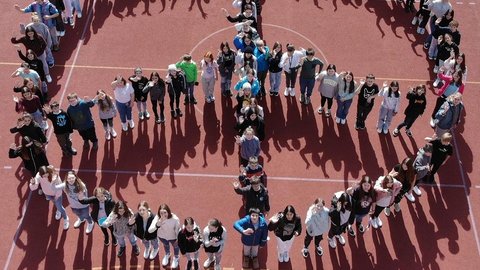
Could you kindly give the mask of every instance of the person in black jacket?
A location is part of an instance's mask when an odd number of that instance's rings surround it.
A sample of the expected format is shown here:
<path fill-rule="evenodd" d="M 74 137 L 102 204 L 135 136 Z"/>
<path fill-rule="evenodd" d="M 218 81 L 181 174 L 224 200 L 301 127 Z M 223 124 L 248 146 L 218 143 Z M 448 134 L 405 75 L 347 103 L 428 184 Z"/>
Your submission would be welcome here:
<path fill-rule="evenodd" d="M 149 228 L 155 216 L 150 210 L 149 205 L 146 201 L 142 201 L 137 205 L 138 212 L 134 215 L 134 219 L 131 219 L 132 222 L 129 221 L 129 226 L 134 226 L 134 234 L 142 241 L 145 246 L 145 250 L 143 255 L 145 259 L 153 260 L 157 255 L 159 251 L 159 241 L 157 237 L 157 231 L 151 232 L 153 233 L 148 232 L 148 228 Z"/>
<path fill-rule="evenodd" d="M 112 197 L 109 191 L 102 187 L 96 187 L 93 192 L 94 196 L 86 198 L 79 198 L 79 202 L 83 204 L 92 204 L 91 218 L 98 224 L 102 231 L 104 235 L 104 243 L 106 247 L 110 245 L 109 237 L 107 229 L 101 226 L 113 209 L 115 205 L 115 202 Z M 114 247 L 117 245 L 117 241 L 113 234 L 113 226 L 109 226 L 109 229 L 112 235 L 113 243 Z"/>
<path fill-rule="evenodd" d="M 217 62 L 219 66 L 219 70 L 221 79 L 221 92 L 224 97 L 232 97 L 231 88 L 231 84 L 234 68 L 235 70 L 235 53 L 230 47 L 228 42 L 221 42 L 220 49 L 217 56 Z"/>
<path fill-rule="evenodd" d="M 32 140 L 30 137 L 26 136 L 22 138 L 21 145 L 17 146 L 14 142 L 10 147 L 9 152 L 9 158 L 14 158 L 19 157 L 23 160 L 24 166 L 31 174 L 33 176 L 35 176 L 41 166 L 48 166 L 49 163 L 44 150 L 39 142 Z"/>
<path fill-rule="evenodd" d="M 278 258 L 279 262 L 288 262 L 290 258 L 289 256 L 289 252 L 292 246 L 295 237 L 298 237 L 301 233 L 302 228 L 300 216 L 297 215 L 295 209 L 292 205 L 287 205 L 283 212 L 279 212 L 271 218 L 267 229 L 274 232 L 277 239 L 277 244 Z"/>
<path fill-rule="evenodd" d="M 47 139 L 42 129 L 37 123 L 33 121 L 33 117 L 28 113 L 24 112 L 22 116 L 17 120 L 17 124 L 16 127 L 9 129 L 12 134 L 19 132 L 21 136 L 26 137 L 28 137 L 33 140 L 42 143 L 40 144 L 45 144 L 47 143 Z"/>
<path fill-rule="evenodd" d="M 394 130 L 392 134 L 394 137 L 398 136 L 400 131 L 402 127 L 406 126 L 406 133 L 408 136 L 412 136 L 410 129 L 413 124 L 418 117 L 424 113 L 427 103 L 425 95 L 425 85 L 422 84 L 415 87 L 416 88 L 411 88 L 407 94 L 406 98 L 408 99 L 409 103 L 404 112 L 405 116 L 404 121 L 397 126 Z"/>
<path fill-rule="evenodd" d="M 171 114 L 173 118 L 181 117 L 183 115 L 179 107 L 180 101 L 180 97 L 181 93 L 185 93 L 187 88 L 186 78 L 184 74 L 181 70 L 178 70 L 175 64 L 168 65 L 168 73 L 165 81 L 168 86 L 168 93 L 170 98 L 170 102 Z M 193 100 L 193 96 L 190 98 Z M 174 107 L 174 102 L 175 104 L 175 110 Z"/>
<path fill-rule="evenodd" d="M 245 130 L 249 127 L 253 128 L 254 131 L 259 140 L 262 141 L 265 139 L 265 124 L 263 118 L 258 115 L 258 108 L 256 108 L 250 107 L 246 113 L 245 112 L 246 116 L 245 118 L 240 118 L 238 123 L 237 124 L 238 134 L 240 135 L 244 134 Z"/>
<path fill-rule="evenodd" d="M 199 268 L 198 260 L 199 254 L 199 250 L 202 245 L 203 241 L 202 235 L 197 225 L 192 217 L 187 217 L 184 221 L 184 227 L 179 231 L 177 239 L 178 239 L 178 245 L 182 254 L 186 256 L 187 260 L 187 265 L 186 269 L 189 270 L 191 269 L 193 264 L 193 269 L 198 270 Z"/>
<path fill-rule="evenodd" d="M 51 120 L 54 129 L 54 133 L 61 148 L 64 156 L 70 157 L 69 156 L 77 154 L 77 150 L 73 148 L 72 144 L 71 135 L 73 133 L 73 129 L 70 117 L 66 112 L 59 108 L 59 104 L 56 100 L 49 105 L 45 105 L 44 108 L 47 118 Z"/>
<path fill-rule="evenodd" d="M 236 193 L 245 197 L 245 204 L 244 206 L 246 214 L 250 208 L 258 208 L 264 216 L 267 216 L 270 210 L 269 199 L 268 191 L 266 187 L 262 185 L 259 176 L 255 176 L 251 178 L 250 185 L 245 187 L 241 187 L 240 183 L 237 181 L 233 183 L 234 189 Z"/>
<path fill-rule="evenodd" d="M 224 13 L 228 21 L 233 23 L 238 22 L 242 22 L 251 21 L 250 26 L 256 29 L 257 29 L 258 25 L 257 24 L 257 19 L 253 16 L 253 12 L 252 5 L 247 4 L 242 12 L 238 14 L 234 17 L 230 16 L 229 12 L 224 8 L 221 9 Z"/>
<path fill-rule="evenodd" d="M 281 81 L 282 70 L 283 70 L 279 65 L 283 54 L 282 49 L 282 44 L 278 41 L 274 43 L 274 44 L 271 51 L 270 52 L 270 56 L 268 57 L 269 69 L 270 92 L 270 96 L 278 96 L 279 89 Z"/>

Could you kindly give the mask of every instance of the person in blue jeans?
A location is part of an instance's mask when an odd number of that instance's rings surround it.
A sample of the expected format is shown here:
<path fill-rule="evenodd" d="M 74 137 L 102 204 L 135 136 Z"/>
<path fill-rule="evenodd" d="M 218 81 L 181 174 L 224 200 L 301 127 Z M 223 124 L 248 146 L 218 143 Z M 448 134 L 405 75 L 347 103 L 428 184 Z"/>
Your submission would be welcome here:
<path fill-rule="evenodd" d="M 314 56 L 316 52 L 311 48 L 306 49 L 306 56 L 302 58 L 300 63 L 301 67 L 300 76 L 300 90 L 301 94 L 300 99 L 300 103 L 304 103 L 306 105 L 310 104 L 311 100 L 310 98 L 315 84 L 315 77 L 322 71 L 324 64 L 320 59 Z M 318 72 L 316 72 L 316 67 L 319 66 Z"/>
<path fill-rule="evenodd" d="M 345 124 L 348 113 L 354 97 L 358 93 L 360 89 L 358 89 L 357 85 L 354 80 L 354 75 L 350 70 L 345 72 L 341 72 L 340 75 L 338 85 L 337 106 L 336 119 L 336 123 Z"/>
<path fill-rule="evenodd" d="M 250 259 L 252 259 L 252 263 L 253 269 L 259 269 L 258 250 L 260 246 L 265 246 L 267 242 L 268 231 L 268 227 L 266 222 L 263 216 L 260 216 L 260 210 L 257 208 L 251 208 L 248 215 L 241 219 L 236 221 L 233 227 L 242 235 L 241 239 L 243 246 L 243 257 L 242 268 L 248 268 L 250 263 Z"/>
<path fill-rule="evenodd" d="M 90 108 L 94 106 L 96 101 L 98 100 L 98 94 L 93 100 L 85 99 L 86 100 L 79 99 L 77 93 L 71 93 L 67 95 L 67 99 L 69 103 L 69 107 L 67 109 L 67 113 L 71 120 L 73 129 L 79 130 L 78 131 L 84 141 L 84 149 L 90 148 L 89 141 L 93 143 L 92 149 L 97 151 L 98 147 L 98 139 L 96 135 L 94 121 L 91 113 Z"/>

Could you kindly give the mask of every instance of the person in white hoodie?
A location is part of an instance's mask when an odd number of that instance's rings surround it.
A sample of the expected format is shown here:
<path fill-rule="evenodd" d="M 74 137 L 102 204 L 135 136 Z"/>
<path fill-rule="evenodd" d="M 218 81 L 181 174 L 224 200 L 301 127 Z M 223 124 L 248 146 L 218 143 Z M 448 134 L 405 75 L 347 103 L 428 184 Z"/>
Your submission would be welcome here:
<path fill-rule="evenodd" d="M 78 219 L 74 224 L 74 228 L 79 228 L 82 223 L 86 220 L 87 224 L 85 232 L 88 234 L 92 232 L 94 226 L 94 222 L 89 212 L 89 205 L 86 205 L 79 202 L 79 200 L 83 199 L 88 196 L 88 192 L 86 187 L 82 180 L 80 179 L 74 171 L 69 171 L 65 177 L 65 180 L 59 187 L 63 188 L 64 191 L 67 196 L 68 201 L 73 212 L 77 215 Z"/>
<path fill-rule="evenodd" d="M 392 81 L 388 87 L 386 82 L 384 82 L 383 87 L 379 92 L 377 96 L 383 97 L 383 101 L 382 101 L 379 113 L 379 119 L 377 125 L 377 132 L 380 133 L 388 134 L 389 128 L 393 117 L 398 113 L 400 106 L 400 96 L 399 85 L 398 81 Z"/>
<path fill-rule="evenodd" d="M 51 165 L 47 166 L 41 166 L 36 176 L 31 179 L 29 186 L 32 191 L 37 190 L 40 186 L 43 191 L 47 200 L 53 201 L 54 204 L 57 210 L 56 209 L 55 219 L 60 221 L 60 217 L 64 219 L 63 229 L 68 231 L 69 225 L 69 219 L 66 213 L 65 209 L 62 204 L 62 187 L 60 186 L 62 183 L 60 178 L 54 167 Z"/>
<path fill-rule="evenodd" d="M 203 243 L 207 259 L 204 263 L 204 268 L 209 268 L 212 263 L 215 262 L 214 270 L 221 270 L 221 262 L 222 254 L 227 238 L 227 232 L 225 228 L 219 220 L 214 218 L 208 221 L 208 225 L 204 228 L 203 233 Z"/>
<path fill-rule="evenodd" d="M 162 266 L 165 267 L 168 265 L 170 257 L 170 245 L 172 245 L 174 252 L 174 256 L 171 263 L 171 269 L 174 269 L 178 267 L 180 249 L 179 248 L 177 239 L 178 233 L 180 229 L 180 223 L 179 219 L 176 215 L 172 213 L 168 205 L 166 204 L 161 204 L 158 210 L 158 212 L 151 224 L 148 230 L 150 233 L 155 231 L 157 228 L 157 235 L 161 243 L 164 245 L 165 255 L 162 260 Z"/>
<path fill-rule="evenodd" d="M 287 52 L 283 53 L 282 57 L 280 61 L 279 67 L 283 68 L 285 74 L 286 80 L 286 87 L 284 93 L 285 96 L 295 96 L 295 85 L 299 67 L 300 69 L 300 62 L 302 58 L 306 56 L 306 50 L 302 48 L 296 50 L 294 44 L 287 44 Z"/>
<path fill-rule="evenodd" d="M 306 232 L 303 249 L 301 251 L 304 258 L 308 257 L 309 255 L 308 247 L 312 239 L 314 239 L 316 250 L 317 255 L 322 256 L 324 251 L 320 245 L 320 242 L 323 238 L 323 234 L 329 230 L 329 225 L 330 221 L 329 216 L 329 209 L 325 205 L 325 201 L 321 198 L 317 198 L 312 205 L 308 209 L 305 221 L 306 228 Z"/>

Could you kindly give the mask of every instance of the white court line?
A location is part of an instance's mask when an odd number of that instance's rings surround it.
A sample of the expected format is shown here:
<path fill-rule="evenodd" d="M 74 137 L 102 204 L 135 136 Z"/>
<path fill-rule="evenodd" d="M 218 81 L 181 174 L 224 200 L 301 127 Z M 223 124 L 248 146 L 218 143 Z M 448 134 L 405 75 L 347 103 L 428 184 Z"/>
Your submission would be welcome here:
<path fill-rule="evenodd" d="M 453 139 L 454 143 L 455 153 L 459 167 L 460 171 L 460 175 L 463 183 L 465 195 L 467 200 L 469 211 L 471 218 L 472 225 L 475 239 L 477 246 L 478 255 L 480 256 L 480 244 L 476 223 L 475 218 L 473 213 L 472 206 L 466 184 L 465 175 L 460 157 L 455 135 L 455 132 L 452 132 Z"/>
<path fill-rule="evenodd" d="M 59 103 L 61 104 L 64 98 L 67 89 L 69 84 L 75 67 L 81 47 L 82 43 L 84 40 L 86 31 L 89 25 L 89 21 L 92 19 L 93 13 L 93 7 L 95 6 L 96 0 L 93 0 L 92 7 L 88 15 L 87 19 L 85 23 L 81 37 L 77 44 L 76 51 L 71 68 L 68 74 L 61 96 Z M 9 252 L 7 259 L 5 263 L 4 270 L 8 269 L 11 261 L 14 249 L 15 249 L 16 243 L 20 235 L 20 230 L 22 226 L 26 211 L 28 207 L 31 200 L 32 191 L 31 190 L 22 210 L 22 216 L 17 227 Z M 50 129 L 47 137 L 47 141 L 49 141 L 53 133 L 53 129 Z"/>
<path fill-rule="evenodd" d="M 121 170 L 83 169 L 76 168 L 75 170 L 78 172 L 91 173 L 97 173 L 120 174 L 147 175 L 152 175 L 154 174 L 170 176 L 189 177 L 193 177 L 210 179 L 214 178 L 229 179 L 237 179 L 239 175 L 217 174 L 189 173 L 172 172 L 158 172 L 125 170 Z M 268 180 L 289 181 L 300 182 L 339 183 L 356 183 L 359 181 L 356 179 L 347 179 L 349 180 L 335 179 L 313 178 L 275 176 L 267 175 Z M 420 184 L 426 186 L 435 186 L 441 188 L 465 188 L 464 185 L 448 184 Z M 67 172 L 73 169 L 55 168 L 59 171 Z"/>

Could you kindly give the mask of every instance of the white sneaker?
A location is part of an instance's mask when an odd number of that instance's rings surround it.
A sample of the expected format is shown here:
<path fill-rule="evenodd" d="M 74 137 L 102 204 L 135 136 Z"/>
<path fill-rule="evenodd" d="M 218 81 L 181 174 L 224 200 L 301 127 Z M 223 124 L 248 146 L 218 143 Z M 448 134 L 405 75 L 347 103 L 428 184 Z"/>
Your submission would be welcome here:
<path fill-rule="evenodd" d="M 397 213 L 401 211 L 400 204 L 399 203 L 395 203 L 394 206 L 395 212 L 397 212 Z"/>
<path fill-rule="evenodd" d="M 346 242 L 344 237 L 342 236 L 344 235 L 337 235 L 337 237 L 339 241 L 339 242 L 341 245 L 345 245 Z"/>
<path fill-rule="evenodd" d="M 369 221 L 371 226 L 375 229 L 379 228 L 378 227 L 378 224 L 376 220 L 376 218 L 370 218 L 370 219 Z"/>
<path fill-rule="evenodd" d="M 382 227 L 383 225 L 383 224 L 380 218 L 378 217 L 376 218 L 376 222 L 378 226 L 378 227 Z"/>
<path fill-rule="evenodd" d="M 414 25 L 416 25 L 417 21 L 418 23 L 418 18 L 415 16 L 412 20 L 411 24 Z"/>
<path fill-rule="evenodd" d="M 405 197 L 411 202 L 415 202 L 415 198 L 412 193 L 408 193 L 404 195 L 406 196 Z"/>
<path fill-rule="evenodd" d="M 385 214 L 387 217 L 390 216 L 391 212 L 390 207 L 386 207 L 384 210 Z"/>
<path fill-rule="evenodd" d="M 60 211 L 56 211 L 55 218 L 56 220 L 60 220 L 61 218 L 61 212 Z"/>
<path fill-rule="evenodd" d="M 127 123 L 121 123 L 122 129 L 124 131 L 128 131 L 128 128 Z"/>
<path fill-rule="evenodd" d="M 48 74 L 46 75 L 45 75 L 47 82 L 50 83 L 52 82 L 52 79 L 50 75 Z"/>
<path fill-rule="evenodd" d="M 82 18 L 82 12 L 77 12 L 76 15 L 78 19 Z"/>
<path fill-rule="evenodd" d="M 341 119 L 341 124 L 345 124 L 346 123 L 346 119 Z"/>
<path fill-rule="evenodd" d="M 419 186 L 414 186 L 413 190 L 417 196 L 421 196 L 422 194 L 421 190 L 417 187 Z"/>
<path fill-rule="evenodd" d="M 334 237 L 332 238 L 328 238 L 328 242 L 330 247 L 334 249 L 335 249 L 337 245 L 336 240 L 336 238 Z"/>
<path fill-rule="evenodd" d="M 435 128 L 436 125 L 434 120 L 435 119 L 431 118 L 429 123 L 432 128 Z"/>
<path fill-rule="evenodd" d="M 64 219 L 63 229 L 66 230 L 70 229 L 69 228 L 69 218 L 67 217 L 68 218 Z"/>
<path fill-rule="evenodd" d="M 174 256 L 174 258 L 172 260 L 171 265 L 171 269 L 176 269 L 178 266 L 179 262 L 179 258 L 178 256 Z"/>
<path fill-rule="evenodd" d="M 110 131 L 106 131 L 105 133 L 105 137 L 107 141 L 111 139 L 111 135 Z"/>
<path fill-rule="evenodd" d="M 167 254 L 163 257 L 162 262 L 162 266 L 164 266 L 164 267 L 168 265 L 169 260 L 170 256 L 170 254 Z"/>
<path fill-rule="evenodd" d="M 80 225 L 86 220 L 83 220 L 77 219 L 74 224 L 74 228 L 76 229 L 76 228 L 80 227 Z"/>
<path fill-rule="evenodd" d="M 291 97 L 295 96 L 295 89 L 294 88 L 290 88 L 289 90 L 289 94 Z"/>
<path fill-rule="evenodd" d="M 144 259 L 148 259 L 150 255 L 150 249 L 152 248 L 148 247 L 150 248 L 145 248 L 143 255 Z"/>
<path fill-rule="evenodd" d="M 382 133 L 382 129 L 381 128 L 377 128 L 377 131 L 380 135 Z"/>
<path fill-rule="evenodd" d="M 383 129 L 383 133 L 386 134 L 388 134 L 388 128 L 384 127 Z"/>
<path fill-rule="evenodd" d="M 284 254 L 282 253 L 278 253 L 278 261 L 280 262 L 284 262 Z"/>
<path fill-rule="evenodd" d="M 149 119 L 150 117 L 150 115 L 148 111 L 145 111 L 144 114 L 145 118 Z"/>
<path fill-rule="evenodd" d="M 205 260 L 204 265 L 203 263 L 204 268 L 208 268 L 215 260 L 210 260 L 210 258 L 207 258 L 207 260 Z"/>
<path fill-rule="evenodd" d="M 284 262 L 289 262 L 290 258 L 288 252 L 286 252 L 283 254 L 283 258 Z"/>
<path fill-rule="evenodd" d="M 439 69 L 438 65 L 437 67 L 436 65 L 433 70 L 434 73 L 438 73 Z"/>
<path fill-rule="evenodd" d="M 284 92 L 284 96 L 289 96 L 289 88 L 285 88 Z"/>
<path fill-rule="evenodd" d="M 135 126 L 134 121 L 132 120 L 128 120 L 128 124 L 132 130 Z"/>
<path fill-rule="evenodd" d="M 116 138 L 117 136 L 117 135 L 116 131 L 112 128 L 111 127 L 110 133 L 113 138 Z"/>
<path fill-rule="evenodd" d="M 341 119 L 337 117 L 336 118 L 335 120 L 338 125 L 341 121 Z"/>
<path fill-rule="evenodd" d="M 92 220 L 92 223 L 87 223 L 86 230 L 85 229 L 86 234 L 90 234 L 92 231 L 94 227 L 94 223 L 95 224 Z"/>
<path fill-rule="evenodd" d="M 150 260 L 154 260 L 158 254 L 159 250 L 159 248 L 151 248 L 151 254 L 150 252 L 149 258 Z"/>
<path fill-rule="evenodd" d="M 216 264 L 214 267 L 214 270 L 222 270 L 221 265 L 220 264 Z"/>
<path fill-rule="evenodd" d="M 142 112 L 140 112 L 138 113 L 139 117 L 140 120 L 144 120 L 144 113 Z"/>
<path fill-rule="evenodd" d="M 323 112 L 323 107 L 319 107 L 317 110 L 317 113 L 322 114 Z"/>
<path fill-rule="evenodd" d="M 438 77 L 433 83 L 433 87 L 437 88 L 439 83 L 440 83 L 440 79 Z"/>

